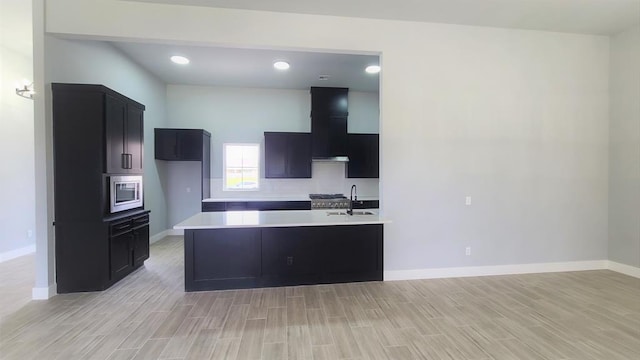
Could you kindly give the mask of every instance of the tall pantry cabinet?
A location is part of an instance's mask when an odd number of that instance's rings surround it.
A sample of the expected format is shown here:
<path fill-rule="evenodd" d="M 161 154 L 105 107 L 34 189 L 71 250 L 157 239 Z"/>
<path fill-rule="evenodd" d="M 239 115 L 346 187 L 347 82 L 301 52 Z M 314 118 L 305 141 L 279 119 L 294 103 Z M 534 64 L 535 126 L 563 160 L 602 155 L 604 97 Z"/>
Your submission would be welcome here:
<path fill-rule="evenodd" d="M 104 290 L 143 264 L 149 256 L 149 212 L 140 207 L 111 214 L 109 198 L 109 176 L 114 175 L 143 175 L 143 115 L 145 106 L 102 85 L 68 84 L 52 83 L 53 104 L 54 176 L 56 278 L 58 293 Z"/>

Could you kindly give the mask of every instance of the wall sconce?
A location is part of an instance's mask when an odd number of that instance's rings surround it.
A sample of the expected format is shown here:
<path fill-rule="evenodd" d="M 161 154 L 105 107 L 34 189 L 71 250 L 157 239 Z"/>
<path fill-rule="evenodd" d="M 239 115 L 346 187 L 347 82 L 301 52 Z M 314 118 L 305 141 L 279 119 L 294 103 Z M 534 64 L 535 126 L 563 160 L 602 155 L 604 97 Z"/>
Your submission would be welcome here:
<path fill-rule="evenodd" d="M 34 86 L 33 82 L 27 83 L 27 81 L 25 81 L 23 86 L 21 87 L 16 87 L 15 92 L 16 90 L 16 94 L 22 97 L 29 99 L 33 99 L 33 95 L 35 94 Z"/>

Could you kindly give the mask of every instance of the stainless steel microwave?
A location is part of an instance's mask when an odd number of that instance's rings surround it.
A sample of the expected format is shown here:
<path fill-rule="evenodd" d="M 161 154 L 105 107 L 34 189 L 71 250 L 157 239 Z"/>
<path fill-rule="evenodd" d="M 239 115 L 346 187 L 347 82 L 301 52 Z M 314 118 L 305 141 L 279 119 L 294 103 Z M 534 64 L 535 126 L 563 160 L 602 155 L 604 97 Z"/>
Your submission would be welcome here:
<path fill-rule="evenodd" d="M 115 213 L 126 210 L 143 207 L 143 176 L 110 176 L 109 196 L 110 200 L 110 212 Z"/>

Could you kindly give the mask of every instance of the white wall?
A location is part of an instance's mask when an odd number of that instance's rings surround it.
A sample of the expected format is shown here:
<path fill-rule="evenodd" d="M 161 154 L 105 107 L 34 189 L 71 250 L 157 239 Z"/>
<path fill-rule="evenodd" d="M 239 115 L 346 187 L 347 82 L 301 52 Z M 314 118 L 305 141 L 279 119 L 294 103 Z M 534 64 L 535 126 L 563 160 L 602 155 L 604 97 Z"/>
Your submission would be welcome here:
<path fill-rule="evenodd" d="M 115 1 L 61 0 L 47 4 L 47 31 L 96 37 L 134 38 L 138 40 L 184 42 L 196 44 L 381 53 L 381 197 L 384 214 L 394 221 L 385 227 L 385 270 L 419 269 L 479 265 L 493 265 L 607 259 L 608 138 L 608 37 L 451 25 L 223 9 Z M 465 194 L 473 197 L 473 205 L 464 206 Z M 464 256 L 465 246 L 472 246 L 472 256 Z"/>
<path fill-rule="evenodd" d="M 640 26 L 636 26 L 612 37 L 611 45 L 610 82 L 611 113 L 610 122 L 609 183 L 609 260 L 640 268 Z"/>
<path fill-rule="evenodd" d="M 53 36 L 46 36 L 46 76 L 45 81 L 50 93 L 50 83 L 55 82 L 96 84 L 102 84 L 146 106 L 144 117 L 144 170 L 145 208 L 151 210 L 150 221 L 150 231 L 152 236 L 166 229 L 166 200 L 161 188 L 160 180 L 162 176 L 162 165 L 157 166 L 154 157 L 153 127 L 164 127 L 166 123 L 165 96 L 165 84 L 129 59 L 114 47 L 104 42 L 61 39 Z"/>
<path fill-rule="evenodd" d="M 265 179 L 263 164 L 261 168 L 260 190 L 256 191 L 222 191 L 222 148 L 224 143 L 260 143 L 261 158 L 264 159 L 264 131 L 310 132 L 310 108 L 311 100 L 309 90 L 214 87 L 175 85 L 167 85 L 167 115 L 169 127 L 205 129 L 211 133 L 211 198 L 256 198 L 305 197 L 311 193 L 348 193 L 351 184 L 357 184 L 360 196 L 378 197 L 378 179 L 345 179 L 345 163 L 312 163 L 312 179 Z M 199 175 L 200 171 L 197 164 L 185 162 L 166 162 L 167 176 L 165 191 L 167 198 L 169 227 L 200 211 Z M 349 109 L 348 132 L 378 133 L 379 125 L 378 94 L 349 91 Z"/>
<path fill-rule="evenodd" d="M 3 204 L 0 208 L 0 261 L 29 252 L 34 251 L 35 207 L 34 148 L 33 101 L 17 96 L 15 92 L 16 84 L 22 85 L 22 79 L 33 80 L 32 56 L 14 51 L 6 42 L 12 40 L 7 36 L 0 36 L 0 124 L 0 173 L 0 198 Z"/>

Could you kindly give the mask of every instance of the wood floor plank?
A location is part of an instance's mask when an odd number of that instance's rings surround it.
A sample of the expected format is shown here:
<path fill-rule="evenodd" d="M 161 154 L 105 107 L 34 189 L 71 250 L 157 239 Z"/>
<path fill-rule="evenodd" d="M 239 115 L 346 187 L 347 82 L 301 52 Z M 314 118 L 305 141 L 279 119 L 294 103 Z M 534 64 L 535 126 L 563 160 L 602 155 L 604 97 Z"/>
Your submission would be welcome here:
<path fill-rule="evenodd" d="M 326 318 L 323 311 L 320 309 L 307 309 L 306 311 L 312 345 L 329 345 L 333 344 L 333 338 L 329 329 Z"/>
<path fill-rule="evenodd" d="M 371 359 L 375 360 L 382 359 L 389 359 L 389 358 L 384 348 L 381 344 L 373 328 L 369 327 L 360 327 L 358 328 L 353 328 L 352 330 L 358 346 L 360 350 L 366 359 Z"/>
<path fill-rule="evenodd" d="M 218 339 L 215 346 L 212 354 L 211 359 L 215 359 L 236 360 L 241 340 L 238 338 L 230 339 Z"/>
<path fill-rule="evenodd" d="M 288 359 L 293 360 L 312 359 L 313 355 L 310 335 L 308 326 L 306 324 L 302 325 L 287 325 L 287 353 Z"/>
<path fill-rule="evenodd" d="M 158 359 L 163 350 L 167 344 L 166 339 L 149 339 L 136 354 L 132 360 L 139 360 Z"/>
<path fill-rule="evenodd" d="M 209 359 L 212 355 L 221 330 L 220 327 L 216 329 L 200 329 L 194 341 L 186 354 L 185 359 L 190 360 L 194 360 Z"/>
<path fill-rule="evenodd" d="M 223 326 L 222 331 L 219 337 L 222 339 L 233 338 L 241 338 L 245 323 L 248 314 L 249 306 L 247 303 L 242 305 L 232 305 L 230 308 Z"/>
<path fill-rule="evenodd" d="M 354 358 L 362 357 L 362 353 L 359 348 L 352 330 L 347 321 L 346 317 L 330 317 L 327 321 L 328 326 L 334 340 L 339 359 Z"/>
<path fill-rule="evenodd" d="M 265 343 L 263 347 L 263 360 L 288 360 L 287 352 L 287 348 L 285 342 L 280 342 L 278 343 Z"/>
<path fill-rule="evenodd" d="M 287 311 L 285 307 L 268 308 L 267 317 L 264 341 L 266 343 L 275 343 L 286 342 L 287 335 L 286 331 L 287 319 Z"/>
<path fill-rule="evenodd" d="M 262 351 L 264 339 L 264 334 L 266 323 L 266 319 L 252 319 L 246 321 L 242 334 L 238 356 L 238 359 L 255 360 L 259 360 L 262 356 Z"/>

